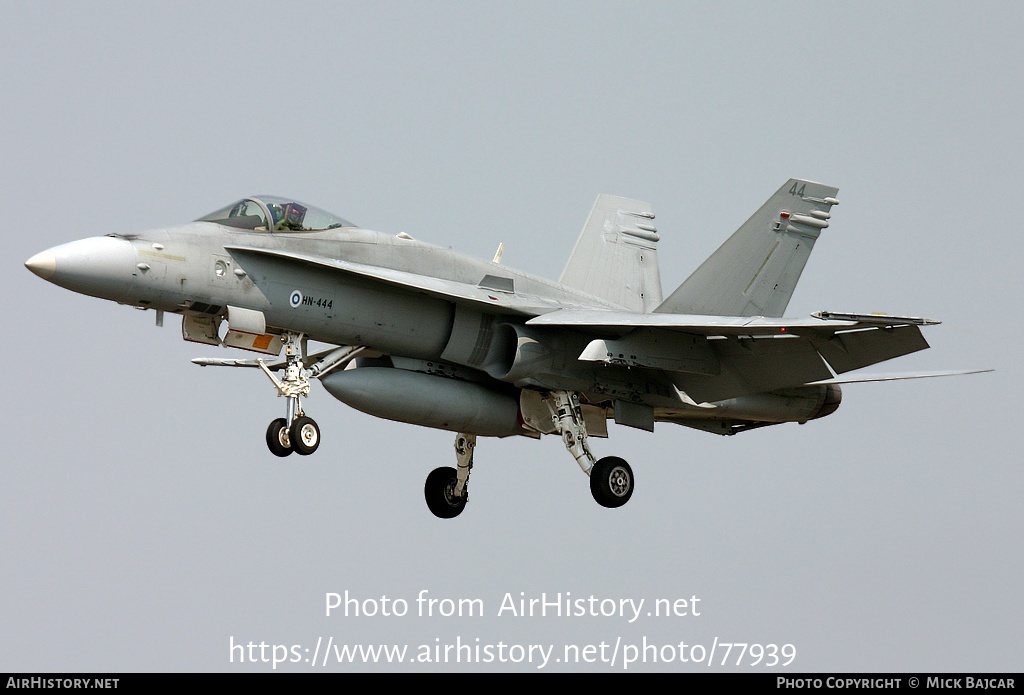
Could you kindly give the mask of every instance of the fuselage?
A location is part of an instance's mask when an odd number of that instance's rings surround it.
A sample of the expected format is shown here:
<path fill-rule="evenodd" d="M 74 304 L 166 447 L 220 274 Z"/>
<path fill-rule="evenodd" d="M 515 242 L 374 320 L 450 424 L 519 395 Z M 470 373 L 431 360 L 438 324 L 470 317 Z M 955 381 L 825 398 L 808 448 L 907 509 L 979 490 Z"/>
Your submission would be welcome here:
<path fill-rule="evenodd" d="M 639 403 L 654 409 L 656 419 L 688 423 L 691 419 L 753 418 L 779 422 L 814 418 L 822 413 L 830 392 L 823 387 L 808 387 L 794 395 L 768 396 L 766 405 L 748 399 L 711 407 L 690 404 L 659 370 L 586 362 L 577 359 L 594 336 L 582 331 L 526 326 L 528 319 L 563 308 L 623 311 L 627 308 L 544 278 L 400 235 L 364 230 L 326 213 L 322 230 L 268 223 L 275 213 L 247 198 L 230 209 L 184 225 L 89 238 L 57 246 L 34 256 L 25 265 L 42 278 L 70 290 L 143 309 L 182 314 L 185 339 L 219 345 L 221 324 L 251 332 L 250 325 L 235 326 L 237 316 L 259 315 L 264 332 L 300 334 L 325 344 L 361 346 L 401 361 L 401 369 L 449 378 L 519 399 L 520 389 L 574 391 L 610 417 L 614 402 Z M 336 376 L 332 393 L 347 402 L 347 392 Z M 517 433 L 519 425 L 513 422 L 505 429 Z"/>
<path fill-rule="evenodd" d="M 423 494 L 435 516 L 451 519 L 463 510 L 477 436 L 557 436 L 588 478 L 594 499 L 604 507 L 622 507 L 633 493 L 633 469 L 619 456 L 595 457 L 587 438 L 608 436 L 607 421 L 651 431 L 657 422 L 671 422 L 722 435 L 785 422 L 803 422 L 832 414 L 841 402 L 840 375 L 928 347 L 918 327 L 936 322 L 926 319 L 818 312 L 809 319 L 784 318 L 784 312 L 815 240 L 828 225 L 837 188 L 791 178 L 666 299 L 662 292 L 653 209 L 645 202 L 599 195 L 558 282 L 501 265 L 499 252 L 491 263 L 399 234 L 366 230 L 330 213 L 276 195 L 244 198 L 188 224 L 84 239 L 56 246 L 29 258 L 26 268 L 47 281 L 72 291 L 155 312 L 158 326 L 167 312 L 182 316 L 182 338 L 199 344 L 242 348 L 274 359 L 196 358 L 196 364 L 259 368 L 286 402 L 285 412 L 266 427 L 266 444 L 273 456 L 312 455 L 320 445 L 320 427 L 301 405 L 315 378 L 337 400 L 377 417 L 455 432 L 456 467 L 436 468 L 427 478 Z"/>
<path fill-rule="evenodd" d="M 486 277 L 509 280 L 519 296 L 536 295 L 552 310 L 561 307 L 621 308 L 530 274 L 402 236 L 356 228 L 277 232 L 238 230 L 211 222 L 199 221 L 176 227 L 159 228 L 128 235 L 114 234 L 70 242 L 35 255 L 26 265 L 46 280 L 73 291 L 135 307 L 184 314 L 222 315 L 229 305 L 264 313 L 268 328 L 305 333 L 311 339 L 327 343 L 365 345 L 381 352 L 438 360 L 452 331 L 456 304 L 437 296 L 323 268 L 300 267 L 270 258 L 240 262 L 226 248 L 238 247 L 283 251 L 415 274 L 475 287 Z M 493 289 L 495 316 L 503 316 L 502 291 Z"/>

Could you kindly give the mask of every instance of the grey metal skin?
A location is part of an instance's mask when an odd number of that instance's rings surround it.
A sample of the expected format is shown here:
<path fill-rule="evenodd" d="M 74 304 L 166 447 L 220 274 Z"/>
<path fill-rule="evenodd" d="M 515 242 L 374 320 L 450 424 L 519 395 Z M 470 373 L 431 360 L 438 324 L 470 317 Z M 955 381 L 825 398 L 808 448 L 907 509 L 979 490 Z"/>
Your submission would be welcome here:
<path fill-rule="evenodd" d="M 529 387 L 595 392 L 592 400 L 599 402 L 612 394 L 678 410 L 690 410 L 702 420 L 705 412 L 678 400 L 665 376 L 624 366 L 582 363 L 575 359 L 591 340 L 588 336 L 556 328 L 534 332 L 554 351 L 542 347 L 529 357 L 521 356 L 527 315 L 463 309 L 459 326 L 492 316 L 499 327 L 486 329 L 496 335 L 484 359 L 456 355 L 461 336 L 453 335 L 457 306 L 451 301 L 356 276 L 341 276 L 328 270 L 290 264 L 272 257 L 245 256 L 244 266 L 225 250 L 225 246 L 290 251 L 428 275 L 474 287 L 486 275 L 512 278 L 519 296 L 535 294 L 546 299 L 546 308 L 599 308 L 610 312 L 621 307 L 510 268 L 468 257 L 449 249 L 370 230 L 350 228 L 311 232 L 274 233 L 236 230 L 209 222 L 195 222 L 178 227 L 151 230 L 126 237 L 94 237 L 57 246 L 34 257 L 28 264 L 43 278 L 66 289 L 136 307 L 199 316 L 224 313 L 228 305 L 263 312 L 268 329 L 306 334 L 311 340 L 340 345 L 364 345 L 382 353 L 435 361 L 454 356 L 454 363 L 482 369 L 481 377 Z M 331 302 L 331 307 L 301 305 L 293 308 L 288 298 L 297 289 L 305 296 Z M 434 389 L 409 389 L 405 397 L 435 404 Z M 470 328 L 461 343 L 476 345 L 481 331 Z M 374 414 L 381 415 L 391 398 L 383 399 Z M 216 262 L 223 262 L 226 271 L 218 275 Z M 395 417 L 402 422 L 413 422 L 409 417 Z"/>
<path fill-rule="evenodd" d="M 463 511 L 476 436 L 532 436 L 557 432 L 590 479 L 595 498 L 605 507 L 621 506 L 633 492 L 632 470 L 619 458 L 595 459 L 586 436 L 606 436 L 606 419 L 652 431 L 657 420 L 724 434 L 781 422 L 802 422 L 833 413 L 841 400 L 839 373 L 928 347 L 918 328 L 931 320 L 849 314 L 781 319 L 814 241 L 827 224 L 836 189 L 792 178 L 669 298 L 662 301 L 653 216 L 647 203 L 600 195 L 559 283 L 407 237 L 359 228 L 342 219 L 286 199 L 255 196 L 187 225 L 73 241 L 36 254 L 25 264 L 35 275 L 69 290 L 139 308 L 183 315 L 183 337 L 197 342 L 242 347 L 286 358 L 278 363 L 209 359 L 197 363 L 262 367 L 289 402 L 287 416 L 270 424 L 267 444 L 276 455 L 313 453 L 319 442 L 319 430 L 300 408 L 311 378 L 319 378 L 330 393 L 351 406 L 380 417 L 456 432 L 457 469 L 437 469 L 426 482 L 427 505 L 445 519 Z M 306 353 L 306 339 L 341 347 L 325 356 Z M 723 308 L 733 315 L 710 315 Z"/>
<path fill-rule="evenodd" d="M 230 305 L 264 313 L 268 331 L 301 333 L 313 340 L 338 345 L 364 345 L 384 353 L 440 362 L 445 351 L 458 352 L 461 340 L 475 346 L 479 331 L 460 327 L 486 317 L 512 326 L 524 324 L 530 316 L 501 308 L 502 292 L 486 291 L 497 298 L 491 312 L 465 308 L 459 312 L 460 328 L 468 337 L 453 336 L 458 307 L 452 301 L 368 278 L 290 262 L 240 249 L 271 249 L 346 260 L 375 267 L 412 272 L 475 288 L 486 275 L 512 279 L 519 297 L 538 296 L 537 303 L 548 310 L 583 307 L 620 308 L 596 298 L 510 268 L 464 256 L 452 250 L 385 233 L 353 228 L 308 232 L 267 233 L 242 231 L 207 222 L 195 222 L 178 227 L 151 230 L 126 236 L 93 237 L 57 246 L 33 257 L 25 264 L 47 281 L 73 291 L 135 307 L 189 315 L 222 317 Z M 596 367 L 582 364 L 577 375 L 547 375 L 543 382 L 553 388 L 592 382 Z M 314 302 L 292 307 L 289 297 L 297 290 Z M 488 366 L 471 356 L 456 357 L 452 362 L 477 367 Z M 510 354 L 490 355 L 495 365 L 504 364 Z M 563 330 L 548 330 L 552 337 L 561 343 Z M 576 361 L 571 354 L 564 361 Z"/>

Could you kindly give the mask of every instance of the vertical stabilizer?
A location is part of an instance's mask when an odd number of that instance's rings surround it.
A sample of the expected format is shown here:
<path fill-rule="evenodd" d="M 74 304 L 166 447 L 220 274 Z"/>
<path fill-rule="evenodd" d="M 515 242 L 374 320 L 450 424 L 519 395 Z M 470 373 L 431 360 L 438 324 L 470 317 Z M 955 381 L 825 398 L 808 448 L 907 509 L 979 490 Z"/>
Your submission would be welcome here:
<path fill-rule="evenodd" d="M 560 279 L 562 284 L 578 289 L 637 312 L 649 313 L 662 302 L 662 295 L 656 248 L 659 237 L 653 223 L 654 215 L 648 203 L 602 194 L 597 199 Z"/>
<path fill-rule="evenodd" d="M 837 188 L 804 180 L 790 179 L 654 311 L 665 313 L 781 317 L 785 311 L 815 242 L 823 228 L 827 228 L 831 207 L 836 204 Z"/>

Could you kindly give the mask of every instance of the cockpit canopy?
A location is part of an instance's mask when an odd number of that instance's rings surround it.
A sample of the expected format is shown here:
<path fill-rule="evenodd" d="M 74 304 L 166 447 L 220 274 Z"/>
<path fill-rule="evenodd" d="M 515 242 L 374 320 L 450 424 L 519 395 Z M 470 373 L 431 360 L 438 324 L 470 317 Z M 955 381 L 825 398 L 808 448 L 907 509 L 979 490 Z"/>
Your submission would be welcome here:
<path fill-rule="evenodd" d="M 202 217 L 197 221 L 206 221 L 238 228 L 259 231 L 313 231 L 357 226 L 350 222 L 323 210 L 303 204 L 291 199 L 274 196 L 259 196 L 244 199 Z"/>

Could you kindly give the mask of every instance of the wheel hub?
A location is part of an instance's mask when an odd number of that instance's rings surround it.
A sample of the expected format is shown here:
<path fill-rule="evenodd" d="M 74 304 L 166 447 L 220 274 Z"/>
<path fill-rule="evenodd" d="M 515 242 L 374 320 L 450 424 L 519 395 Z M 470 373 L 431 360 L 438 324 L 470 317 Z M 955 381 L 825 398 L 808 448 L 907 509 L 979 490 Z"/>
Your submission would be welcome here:
<path fill-rule="evenodd" d="M 628 472 L 622 467 L 616 467 L 609 473 L 609 487 L 612 493 L 619 497 L 626 495 L 630 488 L 630 477 Z"/>
<path fill-rule="evenodd" d="M 455 492 L 456 480 L 453 480 L 445 486 L 445 499 L 448 504 L 453 507 L 457 507 L 461 505 L 465 502 L 465 498 L 456 495 Z"/>
<path fill-rule="evenodd" d="M 300 429 L 300 437 L 307 446 L 312 446 L 316 441 L 316 433 L 313 427 L 306 425 Z"/>

